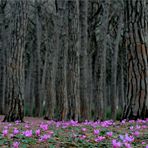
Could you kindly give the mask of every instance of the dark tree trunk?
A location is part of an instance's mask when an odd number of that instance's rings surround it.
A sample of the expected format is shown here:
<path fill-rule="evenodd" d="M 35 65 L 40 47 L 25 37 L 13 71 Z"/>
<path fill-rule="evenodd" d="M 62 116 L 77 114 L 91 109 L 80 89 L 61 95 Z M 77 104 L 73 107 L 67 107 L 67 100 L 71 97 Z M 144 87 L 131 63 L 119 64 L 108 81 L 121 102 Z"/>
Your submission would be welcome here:
<path fill-rule="evenodd" d="M 24 67 L 23 56 L 25 48 L 25 41 L 26 27 L 27 21 L 26 23 L 27 17 L 26 11 L 27 5 L 27 1 L 21 0 L 17 0 L 14 2 L 12 2 L 12 17 L 13 21 L 11 25 L 12 29 L 11 36 L 11 46 L 8 57 L 8 62 L 7 69 L 8 75 L 7 79 L 8 85 L 8 89 L 7 91 L 9 99 L 9 108 L 7 113 L 5 116 L 3 121 L 7 121 L 9 122 L 18 120 L 23 121 L 24 113 Z"/>
<path fill-rule="evenodd" d="M 123 118 L 132 119 L 143 118 L 148 117 L 148 51 L 146 37 L 148 31 L 147 29 L 146 14 L 146 0 L 141 1 L 137 0 L 131 0 L 129 1 L 125 1 L 125 11 L 126 17 L 125 15 L 126 25 L 126 47 L 128 51 L 128 86 L 127 97 L 128 101 L 125 108 L 123 115 Z"/>
<path fill-rule="evenodd" d="M 80 113 L 80 102 L 79 81 L 80 77 L 79 54 L 80 45 L 79 41 L 80 39 L 79 32 L 79 2 L 78 0 L 74 0 L 72 1 L 68 1 L 68 36 L 69 40 L 68 45 L 68 56 L 67 75 L 67 91 L 69 110 L 68 115 L 69 119 L 78 120 Z"/>

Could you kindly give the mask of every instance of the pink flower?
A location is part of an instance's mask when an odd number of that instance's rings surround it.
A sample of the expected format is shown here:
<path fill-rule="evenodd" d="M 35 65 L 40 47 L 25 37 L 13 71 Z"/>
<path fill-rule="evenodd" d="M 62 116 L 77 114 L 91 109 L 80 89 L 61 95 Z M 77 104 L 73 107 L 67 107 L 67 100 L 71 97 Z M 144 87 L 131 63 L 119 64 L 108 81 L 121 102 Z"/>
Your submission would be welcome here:
<path fill-rule="evenodd" d="M 40 127 L 42 129 L 45 131 L 48 130 L 48 124 L 41 124 Z"/>
<path fill-rule="evenodd" d="M 97 129 L 94 129 L 93 133 L 95 134 L 93 135 L 97 135 L 101 132 Z"/>
<path fill-rule="evenodd" d="M 19 144 L 21 143 L 17 142 L 13 142 L 13 148 L 19 148 Z"/>
<path fill-rule="evenodd" d="M 40 141 L 45 141 L 51 137 L 51 135 L 48 135 L 46 134 L 42 136 L 41 137 L 39 140 Z"/>
<path fill-rule="evenodd" d="M 128 143 L 126 143 L 124 144 L 126 148 L 132 148 L 130 144 Z"/>
<path fill-rule="evenodd" d="M 86 128 L 82 128 L 82 131 L 85 132 L 88 130 Z"/>
<path fill-rule="evenodd" d="M 114 139 L 112 141 L 113 148 L 120 148 L 122 146 L 121 142 L 119 142 Z"/>
<path fill-rule="evenodd" d="M 40 134 L 40 129 L 37 129 L 35 132 L 36 136 L 39 136 Z"/>
<path fill-rule="evenodd" d="M 148 148 L 148 145 L 146 145 L 146 148 Z"/>
<path fill-rule="evenodd" d="M 106 138 L 103 136 L 97 136 L 99 137 L 95 138 L 95 142 L 99 142 L 104 140 Z"/>
<path fill-rule="evenodd" d="M 126 119 L 124 119 L 124 121 L 123 119 L 121 123 L 124 124 L 126 123 Z"/>
<path fill-rule="evenodd" d="M 135 128 L 132 126 L 131 125 L 130 130 L 133 130 Z"/>
<path fill-rule="evenodd" d="M 113 133 L 114 132 L 107 132 L 107 134 L 106 132 L 107 136 L 112 137 Z"/>
<path fill-rule="evenodd" d="M 141 134 L 137 131 L 136 131 L 132 134 L 137 137 Z"/>
<path fill-rule="evenodd" d="M 86 137 L 86 135 L 82 135 L 81 137 L 80 135 L 80 139 L 85 139 Z"/>
<path fill-rule="evenodd" d="M 27 130 L 23 132 L 23 136 L 24 135 L 27 137 L 32 137 L 32 130 Z"/>
<path fill-rule="evenodd" d="M 125 137 L 124 141 L 127 142 L 133 142 L 134 141 L 134 137 L 132 136 L 128 136 L 128 134 L 126 134 Z"/>
<path fill-rule="evenodd" d="M 8 126 L 4 126 L 4 129 L 8 129 Z"/>
<path fill-rule="evenodd" d="M 6 129 L 2 131 L 3 136 L 6 137 L 8 134 L 8 130 Z"/>
<path fill-rule="evenodd" d="M 31 127 L 27 124 L 26 123 L 25 128 L 29 129 Z"/>
<path fill-rule="evenodd" d="M 15 135 L 19 133 L 19 130 L 16 128 L 14 128 L 13 133 Z"/>
<path fill-rule="evenodd" d="M 141 126 L 137 125 L 136 126 L 137 131 L 139 129 L 141 129 Z"/>
<path fill-rule="evenodd" d="M 144 142 L 140 143 L 143 145 L 146 143 Z"/>

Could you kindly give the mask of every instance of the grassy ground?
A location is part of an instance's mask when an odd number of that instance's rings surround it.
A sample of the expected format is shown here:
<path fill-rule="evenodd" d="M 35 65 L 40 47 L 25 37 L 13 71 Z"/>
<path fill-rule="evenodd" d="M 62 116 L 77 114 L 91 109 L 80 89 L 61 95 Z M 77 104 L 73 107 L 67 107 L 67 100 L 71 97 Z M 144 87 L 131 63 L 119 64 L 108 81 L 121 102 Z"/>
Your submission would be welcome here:
<path fill-rule="evenodd" d="M 118 122 L 114 122 L 110 120 L 102 122 L 99 121 L 95 122 L 88 122 L 78 123 L 74 121 L 62 122 L 46 121 L 40 118 L 25 117 L 25 123 L 18 123 L 20 122 L 12 123 L 5 123 L 1 122 L 0 126 L 0 147 L 5 147 L 24 148 L 28 147 L 33 148 L 61 148 L 59 147 L 68 148 L 91 148 L 100 147 L 109 148 L 113 147 L 115 148 L 122 147 L 126 147 L 128 148 L 133 147 L 137 148 L 139 147 L 148 148 L 148 119 L 144 120 L 131 121 L 127 122 L 126 121 Z M 3 117 L 4 116 L 0 116 L 0 120 L 2 121 Z"/>

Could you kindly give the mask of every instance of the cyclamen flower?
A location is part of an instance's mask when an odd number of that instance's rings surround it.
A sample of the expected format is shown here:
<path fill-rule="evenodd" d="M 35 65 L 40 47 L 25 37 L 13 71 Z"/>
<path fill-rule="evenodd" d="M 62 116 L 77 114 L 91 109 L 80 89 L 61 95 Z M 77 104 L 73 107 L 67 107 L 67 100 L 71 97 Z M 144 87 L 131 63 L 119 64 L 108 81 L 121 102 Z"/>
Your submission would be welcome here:
<path fill-rule="evenodd" d="M 112 141 L 113 148 L 120 148 L 122 146 L 121 142 L 119 142 L 114 139 Z"/>
<path fill-rule="evenodd" d="M 15 135 L 19 133 L 19 131 L 16 127 L 13 131 L 14 136 Z"/>
<path fill-rule="evenodd" d="M 134 130 L 134 127 L 132 126 L 131 125 L 130 130 Z"/>
<path fill-rule="evenodd" d="M 24 135 L 27 137 L 32 137 L 32 130 L 27 130 L 23 132 L 23 136 Z"/>
<path fill-rule="evenodd" d="M 107 134 L 106 132 L 107 136 L 112 137 L 113 133 L 114 132 L 107 132 Z"/>
<path fill-rule="evenodd" d="M 5 138 L 8 134 L 8 130 L 6 129 L 2 131 L 2 134 Z"/>
<path fill-rule="evenodd" d="M 42 124 L 41 123 L 40 128 L 46 131 L 47 129 L 48 131 L 48 124 Z"/>
<path fill-rule="evenodd" d="M 35 132 L 36 136 L 39 136 L 40 134 L 40 129 L 37 129 Z"/>
<path fill-rule="evenodd" d="M 51 135 L 48 135 L 46 134 L 42 136 L 41 137 L 39 140 L 40 141 L 45 141 L 51 137 Z"/>
<path fill-rule="evenodd" d="M 17 142 L 13 142 L 13 148 L 19 148 L 19 144 L 21 143 Z"/>
<path fill-rule="evenodd" d="M 138 131 L 135 131 L 133 134 L 133 135 L 138 137 L 140 134 Z"/>
<path fill-rule="evenodd" d="M 140 125 L 136 125 L 136 128 L 137 130 L 142 128 L 141 127 Z"/>
<path fill-rule="evenodd" d="M 29 128 L 31 127 L 27 124 L 26 123 L 25 128 L 29 129 L 27 128 Z"/>
<path fill-rule="evenodd" d="M 132 136 L 128 136 L 128 134 L 126 134 L 125 137 L 124 141 L 127 142 L 133 142 L 134 141 L 134 137 Z"/>
<path fill-rule="evenodd" d="M 95 134 L 93 135 L 97 135 L 101 132 L 97 129 L 94 129 L 93 133 Z"/>
<path fill-rule="evenodd" d="M 84 132 L 88 130 L 85 128 L 80 129 Z"/>
<path fill-rule="evenodd" d="M 126 143 L 124 144 L 126 148 L 132 148 L 130 144 L 128 143 Z"/>
<path fill-rule="evenodd" d="M 80 135 L 80 139 L 85 139 L 86 137 L 86 135 L 82 135 L 81 137 Z"/>
<path fill-rule="evenodd" d="M 95 140 L 95 142 L 99 142 L 104 140 L 106 138 L 103 136 L 98 136 Z"/>

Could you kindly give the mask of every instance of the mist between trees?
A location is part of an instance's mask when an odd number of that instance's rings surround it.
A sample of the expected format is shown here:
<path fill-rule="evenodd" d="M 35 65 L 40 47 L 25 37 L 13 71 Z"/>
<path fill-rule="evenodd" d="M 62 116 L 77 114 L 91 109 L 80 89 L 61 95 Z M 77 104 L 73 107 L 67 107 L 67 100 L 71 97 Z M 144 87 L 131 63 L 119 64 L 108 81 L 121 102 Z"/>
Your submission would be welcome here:
<path fill-rule="evenodd" d="M 86 120 L 109 119 L 119 119 L 123 118 L 132 119 L 143 118 L 148 117 L 148 24 L 148 0 L 55 0 L 0 0 L 0 114 L 5 114 L 4 121 L 12 121 L 19 120 L 23 121 L 23 116 L 41 116 L 46 119 L 63 120 L 77 120 L 82 121 Z"/>

